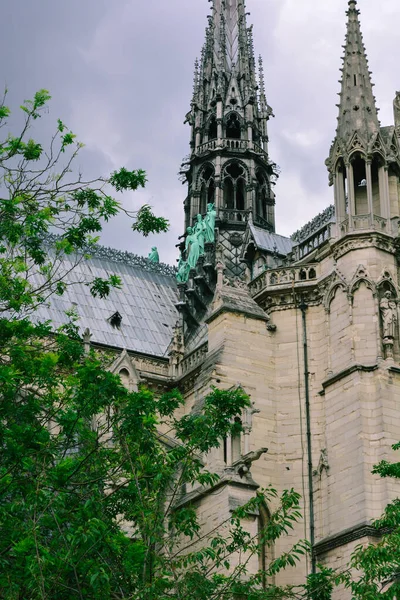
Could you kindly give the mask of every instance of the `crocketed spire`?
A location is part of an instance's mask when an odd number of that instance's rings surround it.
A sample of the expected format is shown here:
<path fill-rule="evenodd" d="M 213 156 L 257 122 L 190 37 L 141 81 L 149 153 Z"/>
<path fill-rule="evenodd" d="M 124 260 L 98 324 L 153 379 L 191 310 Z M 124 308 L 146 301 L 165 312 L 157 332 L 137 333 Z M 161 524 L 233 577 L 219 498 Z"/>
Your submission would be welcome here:
<path fill-rule="evenodd" d="M 369 70 L 367 57 L 360 26 L 359 16 L 360 12 L 357 8 L 357 0 L 350 0 L 347 14 L 348 18 L 347 32 L 345 41 L 342 74 L 338 124 L 337 129 L 337 136 L 343 140 L 348 140 L 356 131 L 367 141 L 378 132 L 380 127 L 371 78 L 371 74 Z"/>

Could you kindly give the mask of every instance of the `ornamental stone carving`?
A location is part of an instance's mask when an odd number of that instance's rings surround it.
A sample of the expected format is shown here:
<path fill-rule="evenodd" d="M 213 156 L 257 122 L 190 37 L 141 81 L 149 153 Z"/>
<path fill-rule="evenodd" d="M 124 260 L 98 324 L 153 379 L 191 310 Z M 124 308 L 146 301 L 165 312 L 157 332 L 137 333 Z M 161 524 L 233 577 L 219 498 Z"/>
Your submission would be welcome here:
<path fill-rule="evenodd" d="M 394 118 L 396 130 L 399 132 L 400 130 L 400 91 L 396 91 L 396 96 L 394 100 Z"/>
<path fill-rule="evenodd" d="M 397 303 L 391 291 L 386 291 L 380 302 L 380 311 L 382 330 L 384 353 L 386 359 L 393 359 L 393 351 L 394 341 L 397 336 L 398 322 L 398 312 Z"/>

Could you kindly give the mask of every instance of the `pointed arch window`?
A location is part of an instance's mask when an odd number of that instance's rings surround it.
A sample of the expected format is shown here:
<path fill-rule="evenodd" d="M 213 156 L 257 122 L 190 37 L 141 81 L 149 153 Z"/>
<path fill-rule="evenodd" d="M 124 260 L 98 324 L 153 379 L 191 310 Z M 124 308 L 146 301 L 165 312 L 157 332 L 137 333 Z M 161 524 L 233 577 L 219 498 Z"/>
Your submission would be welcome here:
<path fill-rule="evenodd" d="M 208 139 L 211 140 L 217 139 L 218 131 L 217 121 L 215 117 L 216 116 L 213 116 L 210 121 L 208 132 Z"/>
<path fill-rule="evenodd" d="M 257 180 L 256 197 L 256 218 L 259 217 L 270 222 L 271 220 L 271 191 L 269 181 L 262 171 L 258 171 L 256 175 Z"/>
<path fill-rule="evenodd" d="M 240 213 L 246 210 L 246 181 L 244 168 L 238 163 L 234 162 L 225 167 L 224 172 L 223 186 L 224 208 L 235 211 L 233 219 L 239 221 L 243 220 L 243 215 Z"/>
<path fill-rule="evenodd" d="M 240 122 L 238 117 L 235 113 L 231 113 L 228 118 L 226 126 L 226 137 L 232 139 L 240 139 L 241 137 L 241 129 Z"/>

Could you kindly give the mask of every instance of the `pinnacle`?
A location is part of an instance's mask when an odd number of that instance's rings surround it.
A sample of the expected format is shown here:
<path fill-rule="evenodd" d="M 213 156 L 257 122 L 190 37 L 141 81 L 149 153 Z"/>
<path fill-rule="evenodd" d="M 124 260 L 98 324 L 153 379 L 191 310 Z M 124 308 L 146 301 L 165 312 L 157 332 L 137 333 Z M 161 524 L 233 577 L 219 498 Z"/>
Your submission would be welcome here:
<path fill-rule="evenodd" d="M 341 84 L 342 88 L 337 134 L 343 138 L 352 136 L 355 131 L 359 131 L 366 138 L 375 134 L 379 128 L 379 123 L 375 100 L 373 93 L 373 85 L 361 31 L 359 17 L 360 11 L 356 9 L 357 4 L 356 0 L 350 0 L 349 5 L 347 30 L 345 40 Z"/>

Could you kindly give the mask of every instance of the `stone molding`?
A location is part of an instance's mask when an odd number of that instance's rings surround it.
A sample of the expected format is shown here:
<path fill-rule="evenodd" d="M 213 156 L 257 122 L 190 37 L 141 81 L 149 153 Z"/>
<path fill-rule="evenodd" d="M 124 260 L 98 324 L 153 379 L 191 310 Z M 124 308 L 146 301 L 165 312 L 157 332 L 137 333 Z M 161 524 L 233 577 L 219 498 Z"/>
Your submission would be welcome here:
<path fill-rule="evenodd" d="M 379 368 L 378 364 L 367 365 L 357 364 L 353 364 L 339 372 L 332 375 L 323 381 L 322 384 L 323 389 L 319 393 L 320 395 L 324 395 L 327 388 L 336 383 L 342 379 L 347 377 L 355 372 L 371 372 Z"/>
<path fill-rule="evenodd" d="M 381 232 L 371 231 L 362 233 L 358 232 L 349 233 L 332 244 L 332 253 L 335 260 L 337 260 L 349 252 L 360 249 L 374 247 L 387 252 L 391 254 L 395 254 L 394 237 L 388 234 L 383 233 Z"/>
<path fill-rule="evenodd" d="M 384 532 L 383 530 L 379 530 L 367 523 L 362 523 L 328 537 L 318 542 L 314 546 L 314 552 L 317 557 L 319 557 L 323 554 L 342 546 L 346 545 L 354 541 L 367 537 L 380 538 Z"/>
<path fill-rule="evenodd" d="M 260 487 L 251 479 L 245 479 L 241 480 L 235 473 L 221 478 L 214 486 L 200 487 L 184 495 L 175 503 L 174 508 L 178 508 L 195 502 L 213 493 L 221 487 L 229 486 L 248 490 L 255 491 Z M 239 507 L 237 503 L 229 502 L 230 506 L 230 510 L 234 510 Z M 231 498 L 229 495 L 229 501 Z"/>

